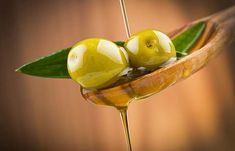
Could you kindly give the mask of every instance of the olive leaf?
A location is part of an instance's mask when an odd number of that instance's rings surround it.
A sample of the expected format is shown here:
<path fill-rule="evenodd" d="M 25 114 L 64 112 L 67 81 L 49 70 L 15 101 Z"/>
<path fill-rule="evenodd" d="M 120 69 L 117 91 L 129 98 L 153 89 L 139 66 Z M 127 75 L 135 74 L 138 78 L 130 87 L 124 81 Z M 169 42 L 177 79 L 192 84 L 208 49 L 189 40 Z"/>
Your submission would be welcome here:
<path fill-rule="evenodd" d="M 179 34 L 178 36 L 174 37 L 172 41 L 177 51 L 177 57 L 181 57 L 182 56 L 187 55 L 187 51 L 194 45 L 202 33 L 205 28 L 206 24 L 205 22 L 199 22 L 191 27 L 185 31 Z"/>
<path fill-rule="evenodd" d="M 35 76 L 45 77 L 50 78 L 70 78 L 69 74 L 67 70 L 67 57 L 71 47 L 70 48 L 66 48 L 62 50 L 51 54 L 38 59 L 34 61 L 24 65 L 17 69 L 15 70 L 18 72 L 19 72 L 30 75 Z"/>
<path fill-rule="evenodd" d="M 30 75 L 35 76 L 50 78 L 70 78 L 69 74 L 67 70 L 67 57 L 71 47 L 69 47 L 48 55 L 26 64 L 15 70 L 19 72 Z M 183 56 L 187 55 L 187 51 L 192 47 L 200 36 L 205 27 L 205 23 L 203 22 L 199 22 L 201 23 L 196 24 L 177 36 L 173 39 L 173 42 L 177 51 L 177 56 Z M 121 41 L 117 41 L 116 44 L 122 47 L 123 47 L 125 42 Z"/>

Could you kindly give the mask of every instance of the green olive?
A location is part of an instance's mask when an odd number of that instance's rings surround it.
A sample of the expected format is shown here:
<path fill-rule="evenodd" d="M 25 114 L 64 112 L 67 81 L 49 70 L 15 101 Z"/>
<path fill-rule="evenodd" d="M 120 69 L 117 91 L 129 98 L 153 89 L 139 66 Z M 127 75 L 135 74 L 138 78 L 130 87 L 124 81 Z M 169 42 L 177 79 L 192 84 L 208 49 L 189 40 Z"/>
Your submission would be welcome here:
<path fill-rule="evenodd" d="M 159 31 L 155 30 L 148 29 L 137 33 L 130 37 L 124 45 L 127 52 L 130 60 L 130 64 L 134 67 L 138 68 L 139 67 L 144 67 L 148 69 L 154 69 L 156 68 L 173 57 L 176 57 L 176 51 L 174 46 L 172 42 L 168 36 Z"/>
<path fill-rule="evenodd" d="M 112 42 L 108 40 L 99 38 L 92 38 L 81 41 L 74 45 L 68 55 L 67 64 L 68 71 L 72 79 L 77 82 L 83 87 L 89 89 L 101 89 L 109 86 L 114 83 L 118 80 L 119 76 L 128 66 L 128 62 L 127 58 L 122 49 Z"/>

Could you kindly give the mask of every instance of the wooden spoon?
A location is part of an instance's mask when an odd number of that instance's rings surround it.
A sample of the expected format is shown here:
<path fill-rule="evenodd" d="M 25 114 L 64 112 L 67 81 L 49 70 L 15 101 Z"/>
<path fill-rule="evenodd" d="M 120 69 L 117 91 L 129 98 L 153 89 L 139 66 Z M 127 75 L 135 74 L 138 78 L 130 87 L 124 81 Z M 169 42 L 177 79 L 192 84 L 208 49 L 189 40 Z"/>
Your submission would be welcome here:
<path fill-rule="evenodd" d="M 232 44 L 235 36 L 235 6 L 230 8 L 223 11 L 202 19 L 195 21 L 180 28 L 174 31 L 169 34 L 171 38 L 182 32 L 198 22 L 205 21 L 206 23 L 206 27 L 201 37 L 190 51 L 189 54 L 176 62 L 168 66 L 159 69 L 151 73 L 147 74 L 127 83 L 123 84 L 110 88 L 102 90 L 92 91 L 81 88 L 81 92 L 84 98 L 88 101 L 90 101 L 96 104 L 115 106 L 119 109 L 122 108 L 126 108 L 132 100 L 138 100 L 149 96 L 159 92 L 176 83 L 188 77 L 203 67 L 219 52 L 225 49 Z"/>

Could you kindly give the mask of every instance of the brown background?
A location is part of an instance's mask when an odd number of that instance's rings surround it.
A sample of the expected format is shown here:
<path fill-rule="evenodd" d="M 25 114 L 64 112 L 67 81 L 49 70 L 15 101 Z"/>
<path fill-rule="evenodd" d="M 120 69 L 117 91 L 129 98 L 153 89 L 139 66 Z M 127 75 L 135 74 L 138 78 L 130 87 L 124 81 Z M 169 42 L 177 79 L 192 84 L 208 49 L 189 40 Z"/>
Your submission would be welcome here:
<path fill-rule="evenodd" d="M 114 41 L 125 39 L 125 35 L 118 0 L 75 0 L 71 1 L 61 0 L 20 0 L 16 1 L 8 0 L 0 0 L 0 7 L 0 64 L 1 68 L 0 89 L 0 150 L 7 151 L 107 151 L 126 151 L 124 136 L 118 113 L 115 109 L 110 107 L 96 106 L 85 101 L 80 95 L 79 86 L 69 80 L 45 79 L 23 75 L 13 72 L 15 68 L 22 64 L 65 47 L 69 46 L 82 39 L 90 37 L 103 37 Z M 187 79 L 159 94 L 151 97 L 142 102 L 130 104 L 129 115 L 134 151 L 218 151 L 230 151 L 235 150 L 235 70 L 234 62 L 235 51 L 233 46 L 229 50 L 225 50 L 205 68 Z M 126 0 L 132 33 L 148 28 L 159 29 L 164 32 L 168 32 L 189 22 L 231 6 L 235 4 L 234 0 L 205 0 L 201 1 L 185 0 Z"/>

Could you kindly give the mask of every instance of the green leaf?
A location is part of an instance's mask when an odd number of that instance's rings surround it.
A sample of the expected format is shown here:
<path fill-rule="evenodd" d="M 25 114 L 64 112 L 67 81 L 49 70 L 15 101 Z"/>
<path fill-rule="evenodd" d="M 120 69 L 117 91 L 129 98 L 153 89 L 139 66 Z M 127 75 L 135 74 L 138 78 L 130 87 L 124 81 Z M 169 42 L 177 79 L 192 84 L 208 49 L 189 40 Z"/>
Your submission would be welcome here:
<path fill-rule="evenodd" d="M 24 65 L 17 69 L 15 70 L 18 72 L 19 72 L 30 75 L 43 77 L 52 78 L 70 78 L 70 77 L 67 70 L 67 57 L 71 47 L 70 48 L 66 48 L 62 50 L 51 54 L 38 59 L 34 61 Z"/>
<path fill-rule="evenodd" d="M 118 46 L 123 47 L 124 47 L 125 42 L 123 41 L 117 41 L 115 42 Z"/>
<path fill-rule="evenodd" d="M 70 76 L 67 70 L 67 57 L 71 47 L 70 47 L 59 51 L 46 56 L 40 58 L 36 60 L 26 64 L 17 69 L 16 68 L 16 72 L 19 72 L 30 75 L 35 76 L 50 78 L 70 78 Z M 124 43 L 126 42 L 120 41 L 116 41 L 118 42 L 114 42 L 119 46 L 124 46 Z"/>
<path fill-rule="evenodd" d="M 205 22 L 199 22 L 182 33 L 174 38 L 173 39 L 172 41 L 177 51 L 177 56 L 180 55 L 181 55 L 187 52 L 196 42 L 199 38 L 205 28 L 206 24 Z"/>

